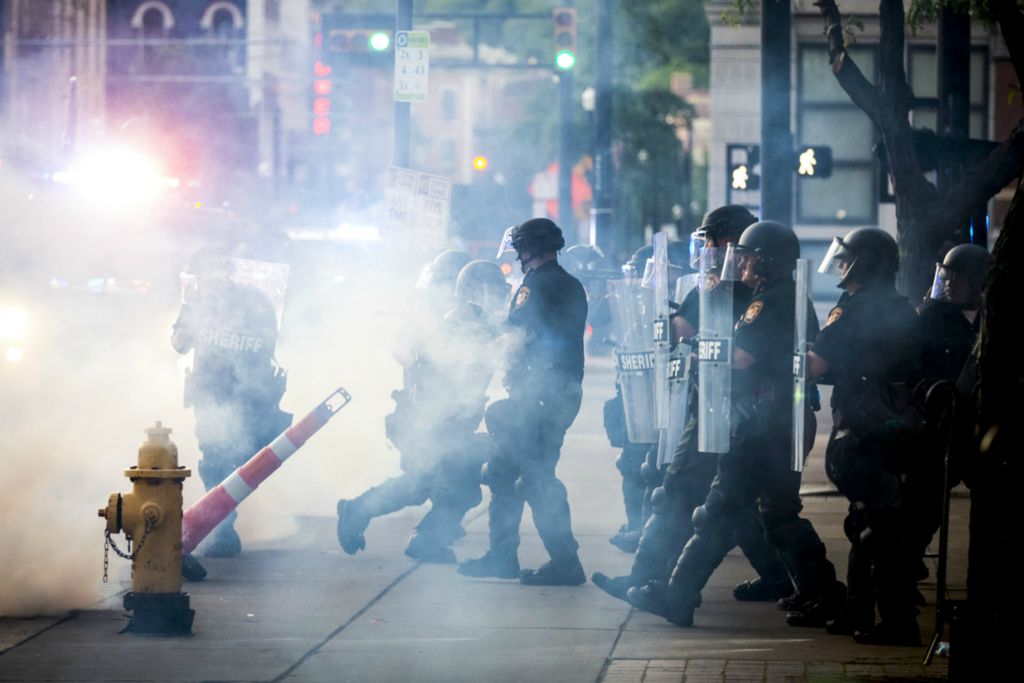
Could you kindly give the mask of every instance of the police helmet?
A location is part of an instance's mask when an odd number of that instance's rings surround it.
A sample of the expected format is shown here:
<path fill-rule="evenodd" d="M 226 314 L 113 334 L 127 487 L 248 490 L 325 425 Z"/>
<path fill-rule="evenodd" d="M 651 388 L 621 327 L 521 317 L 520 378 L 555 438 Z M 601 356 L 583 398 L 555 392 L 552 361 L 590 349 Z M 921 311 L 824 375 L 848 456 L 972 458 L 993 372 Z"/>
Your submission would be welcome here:
<path fill-rule="evenodd" d="M 456 297 L 461 301 L 479 303 L 478 298 L 481 291 L 490 290 L 503 292 L 507 293 L 510 288 L 500 267 L 491 261 L 479 260 L 474 260 L 465 265 L 459 273 L 455 289 Z"/>
<path fill-rule="evenodd" d="M 871 227 L 854 229 L 844 237 L 835 237 L 818 270 L 822 273 L 838 273 L 840 277 L 839 287 L 846 289 L 850 283 L 867 284 L 893 284 L 899 265 L 899 250 L 895 239 L 887 232 L 879 228 Z M 839 267 L 842 262 L 846 267 Z"/>
<path fill-rule="evenodd" d="M 450 293 L 454 290 L 458 276 L 462 268 L 472 260 L 468 253 L 457 250 L 445 250 L 437 255 L 430 263 L 426 265 L 421 273 L 416 285 L 416 289 L 444 289 Z"/>
<path fill-rule="evenodd" d="M 547 218 L 533 218 L 516 225 L 511 232 L 511 247 L 520 255 L 524 254 L 537 255 L 560 251 L 565 246 L 565 242 L 562 231 L 554 222 Z"/>
<path fill-rule="evenodd" d="M 602 252 L 598 247 L 587 244 L 579 244 L 568 248 L 565 253 L 565 260 L 575 270 L 583 271 L 593 268 L 604 256 Z"/>
<path fill-rule="evenodd" d="M 726 257 L 724 279 L 740 279 L 741 271 L 740 260 L 747 258 L 754 258 L 754 273 L 760 278 L 770 278 L 791 272 L 794 268 L 800 253 L 799 241 L 792 229 L 781 223 L 769 220 L 754 223 L 743 231 L 737 243 L 730 246 Z"/>
<path fill-rule="evenodd" d="M 973 303 L 978 300 L 992 261 L 991 256 L 985 248 L 974 244 L 963 244 L 954 247 L 948 251 L 941 263 L 937 264 L 935 277 L 930 298 L 937 300 L 952 301 L 956 303 Z M 966 283 L 967 287 L 954 292 L 954 283 L 961 280 Z"/>
<path fill-rule="evenodd" d="M 702 249 L 709 246 L 709 242 L 713 242 L 720 247 L 724 246 L 723 242 L 736 241 L 747 227 L 757 222 L 757 218 L 745 207 L 737 205 L 725 205 L 710 212 L 705 216 L 699 228 L 690 235 L 689 255 L 691 267 L 695 269 L 699 267 Z"/>

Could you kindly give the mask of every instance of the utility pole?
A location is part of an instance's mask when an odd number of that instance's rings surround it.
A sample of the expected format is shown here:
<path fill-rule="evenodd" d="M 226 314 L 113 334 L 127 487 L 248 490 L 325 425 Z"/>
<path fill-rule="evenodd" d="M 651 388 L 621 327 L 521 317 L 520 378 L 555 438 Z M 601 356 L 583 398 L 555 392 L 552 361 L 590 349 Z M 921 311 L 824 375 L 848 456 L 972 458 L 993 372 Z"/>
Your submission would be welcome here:
<path fill-rule="evenodd" d="M 792 226 L 793 168 L 793 147 L 790 123 L 791 113 L 791 19 L 790 0 L 761 0 L 761 183 L 761 220 L 775 220 Z"/>
<path fill-rule="evenodd" d="M 394 165 L 401 168 L 409 168 L 411 163 L 410 158 L 410 138 L 411 106 L 410 102 L 403 102 L 395 101 L 394 132 Z M 413 23 L 413 0 L 397 0 L 396 23 L 396 36 L 398 31 L 408 31 L 412 29 Z"/>
<path fill-rule="evenodd" d="M 594 124 L 594 176 L 595 180 L 594 203 L 591 213 L 590 242 L 609 255 L 612 248 L 617 246 L 614 233 L 613 185 L 614 181 L 611 154 L 613 103 L 612 96 L 613 58 L 613 13 L 615 6 L 614 0 L 597 0 L 596 70 Z"/>

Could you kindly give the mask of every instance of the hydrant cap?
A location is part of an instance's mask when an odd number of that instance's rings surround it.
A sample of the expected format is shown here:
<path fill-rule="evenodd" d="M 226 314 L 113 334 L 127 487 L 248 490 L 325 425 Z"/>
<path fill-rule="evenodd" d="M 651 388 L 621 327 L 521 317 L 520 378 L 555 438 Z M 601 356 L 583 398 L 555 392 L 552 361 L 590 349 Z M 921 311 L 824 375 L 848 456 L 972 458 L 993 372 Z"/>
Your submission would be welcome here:
<path fill-rule="evenodd" d="M 163 427 L 161 421 L 156 421 L 154 427 L 145 429 L 149 442 L 165 442 L 169 441 L 169 436 L 173 430 L 169 428 Z"/>

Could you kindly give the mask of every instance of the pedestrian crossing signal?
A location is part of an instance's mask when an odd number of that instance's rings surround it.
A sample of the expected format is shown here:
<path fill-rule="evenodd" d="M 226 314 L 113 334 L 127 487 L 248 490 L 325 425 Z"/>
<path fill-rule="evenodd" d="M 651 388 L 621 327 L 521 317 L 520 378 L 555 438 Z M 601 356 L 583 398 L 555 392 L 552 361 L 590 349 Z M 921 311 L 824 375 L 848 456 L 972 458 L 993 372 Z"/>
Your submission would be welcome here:
<path fill-rule="evenodd" d="M 799 176 L 819 178 L 829 178 L 832 173 L 832 148 L 827 146 L 807 146 L 796 153 L 796 171 Z"/>

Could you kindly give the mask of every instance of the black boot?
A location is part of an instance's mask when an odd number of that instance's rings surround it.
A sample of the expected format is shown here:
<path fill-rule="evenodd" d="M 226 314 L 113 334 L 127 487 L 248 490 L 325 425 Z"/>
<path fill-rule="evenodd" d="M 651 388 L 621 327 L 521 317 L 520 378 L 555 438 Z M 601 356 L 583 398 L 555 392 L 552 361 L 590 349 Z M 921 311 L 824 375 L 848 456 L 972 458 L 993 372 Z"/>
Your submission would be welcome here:
<path fill-rule="evenodd" d="M 740 601 L 776 601 L 792 595 L 794 591 L 792 583 L 788 578 L 784 581 L 770 583 L 758 578 L 753 580 L 746 581 L 735 586 L 733 592 L 734 598 Z"/>
<path fill-rule="evenodd" d="M 847 602 L 846 586 L 840 582 L 836 581 L 828 588 L 806 602 L 796 610 L 788 613 L 786 619 L 789 626 L 822 628 L 826 626 L 828 622 L 833 620 L 840 614 Z"/>
<path fill-rule="evenodd" d="M 862 644 L 913 647 L 921 646 L 921 636 L 918 624 L 915 619 L 908 619 L 898 622 L 881 621 L 873 628 L 867 631 L 855 631 L 853 635 L 855 641 Z"/>
<path fill-rule="evenodd" d="M 437 540 L 417 533 L 410 540 L 404 552 L 405 555 L 413 559 L 428 563 L 443 564 L 455 564 L 457 560 L 452 549 Z"/>
<path fill-rule="evenodd" d="M 513 579 L 520 578 L 520 569 L 517 555 L 513 552 L 501 552 L 489 551 L 479 558 L 465 560 L 458 565 L 457 572 L 462 575 L 471 577 Z"/>
<path fill-rule="evenodd" d="M 610 577 L 600 572 L 596 572 L 591 576 L 591 581 L 599 588 L 613 597 L 625 601 L 627 592 L 634 584 L 631 575 L 620 576 L 616 577 Z"/>
<path fill-rule="evenodd" d="M 341 499 L 337 505 L 338 520 L 337 525 L 337 535 L 340 546 L 347 554 L 352 555 L 365 548 L 365 538 L 363 534 L 369 523 L 371 517 L 361 512 L 358 502 Z"/>
<path fill-rule="evenodd" d="M 643 586 L 630 588 L 627 594 L 627 600 L 635 607 L 659 616 L 678 626 L 687 627 L 693 626 L 693 619 L 695 606 L 686 604 L 677 597 L 673 596 L 664 582 L 658 581 L 651 581 Z"/>
<path fill-rule="evenodd" d="M 628 553 L 635 553 L 639 545 L 641 533 L 640 530 L 629 529 L 627 526 L 623 525 L 616 534 L 609 538 L 610 543 L 621 550 Z"/>
<path fill-rule="evenodd" d="M 577 557 L 563 559 L 557 562 L 553 559 L 545 563 L 535 570 L 529 569 L 522 570 L 520 574 L 520 582 L 525 585 L 536 586 L 545 586 L 560 585 L 571 586 L 580 585 L 586 582 L 586 577 L 582 566 Z"/>

